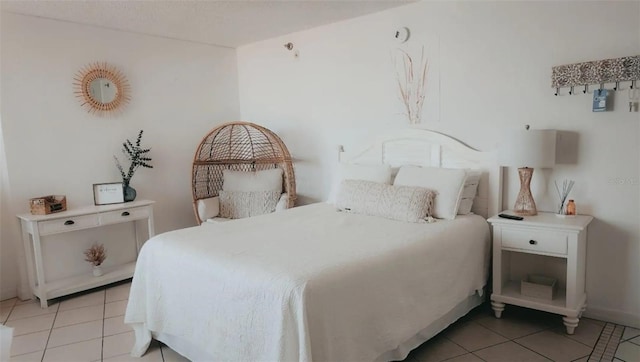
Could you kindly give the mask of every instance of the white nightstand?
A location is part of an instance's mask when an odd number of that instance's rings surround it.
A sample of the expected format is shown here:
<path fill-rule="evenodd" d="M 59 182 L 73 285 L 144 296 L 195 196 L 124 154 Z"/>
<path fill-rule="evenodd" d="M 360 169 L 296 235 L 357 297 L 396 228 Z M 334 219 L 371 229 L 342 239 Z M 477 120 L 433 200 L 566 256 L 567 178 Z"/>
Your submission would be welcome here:
<path fill-rule="evenodd" d="M 493 227 L 493 292 L 491 296 L 491 304 L 497 318 L 500 318 L 506 303 L 558 314 L 564 316 L 563 320 L 568 334 L 573 334 L 586 305 L 585 283 L 587 227 L 594 217 L 583 215 L 561 218 L 552 213 L 540 213 L 535 216 L 526 216 L 520 221 L 501 218 L 496 215 L 488 220 Z M 553 299 L 544 299 L 521 294 L 521 281 L 531 275 L 541 275 L 557 279 L 557 290 Z M 513 214 L 507 211 L 503 213 Z"/>

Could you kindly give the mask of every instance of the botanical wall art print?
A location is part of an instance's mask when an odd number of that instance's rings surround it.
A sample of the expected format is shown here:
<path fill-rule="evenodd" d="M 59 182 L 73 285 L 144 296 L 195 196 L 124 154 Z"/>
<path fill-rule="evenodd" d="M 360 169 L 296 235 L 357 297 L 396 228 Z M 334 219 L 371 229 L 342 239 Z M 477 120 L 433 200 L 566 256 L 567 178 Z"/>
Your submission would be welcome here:
<path fill-rule="evenodd" d="M 408 42 L 419 43 L 395 48 L 392 52 L 392 58 L 395 74 L 396 90 L 404 118 L 408 120 L 410 124 L 418 124 L 439 120 L 439 74 L 438 63 L 439 59 L 437 38 L 426 41 L 414 38 Z"/>

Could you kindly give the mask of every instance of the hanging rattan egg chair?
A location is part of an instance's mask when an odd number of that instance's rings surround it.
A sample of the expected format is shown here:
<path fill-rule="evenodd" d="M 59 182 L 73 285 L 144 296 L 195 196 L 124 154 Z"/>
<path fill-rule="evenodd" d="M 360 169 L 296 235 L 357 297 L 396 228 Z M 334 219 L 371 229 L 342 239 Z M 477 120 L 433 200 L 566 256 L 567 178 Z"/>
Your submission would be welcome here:
<path fill-rule="evenodd" d="M 223 170 L 246 171 L 257 171 L 278 168 L 283 170 L 283 192 L 288 194 L 288 207 L 293 207 L 296 197 L 296 190 L 294 173 L 291 156 L 286 146 L 278 136 L 267 128 L 252 123 L 239 121 L 222 124 L 210 131 L 202 140 L 195 153 L 192 170 L 192 185 L 194 209 L 198 223 L 202 222 L 199 215 L 197 207 L 198 200 L 205 199 L 218 196 L 223 186 Z"/>

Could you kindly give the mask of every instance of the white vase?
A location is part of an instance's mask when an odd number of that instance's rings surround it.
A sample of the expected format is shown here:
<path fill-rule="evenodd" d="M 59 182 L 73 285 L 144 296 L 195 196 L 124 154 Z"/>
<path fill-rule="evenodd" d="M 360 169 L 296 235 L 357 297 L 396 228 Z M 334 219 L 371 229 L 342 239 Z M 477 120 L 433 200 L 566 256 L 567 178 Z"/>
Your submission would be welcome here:
<path fill-rule="evenodd" d="M 93 275 L 96 277 L 102 276 L 103 275 L 103 271 L 100 265 L 96 265 L 98 266 L 93 266 Z"/>

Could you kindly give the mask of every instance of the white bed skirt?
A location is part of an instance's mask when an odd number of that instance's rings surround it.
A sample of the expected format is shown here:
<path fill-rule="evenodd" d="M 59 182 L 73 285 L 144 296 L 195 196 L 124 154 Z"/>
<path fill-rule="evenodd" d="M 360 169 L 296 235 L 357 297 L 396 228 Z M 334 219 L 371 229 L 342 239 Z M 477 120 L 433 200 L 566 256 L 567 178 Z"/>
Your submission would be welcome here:
<path fill-rule="evenodd" d="M 477 292 L 460 302 L 444 315 L 416 334 L 411 338 L 399 345 L 399 347 L 383 354 L 376 359 L 376 362 L 391 361 L 397 361 L 405 359 L 410 352 L 445 329 L 450 325 L 468 313 L 483 302 L 485 296 L 481 296 L 482 292 Z M 209 362 L 217 359 L 207 353 L 183 338 L 165 333 L 158 333 L 152 332 L 152 337 L 157 340 L 165 344 L 183 356 L 194 362 L 205 361 Z M 137 333 L 149 333 L 141 324 L 133 325 Z"/>

